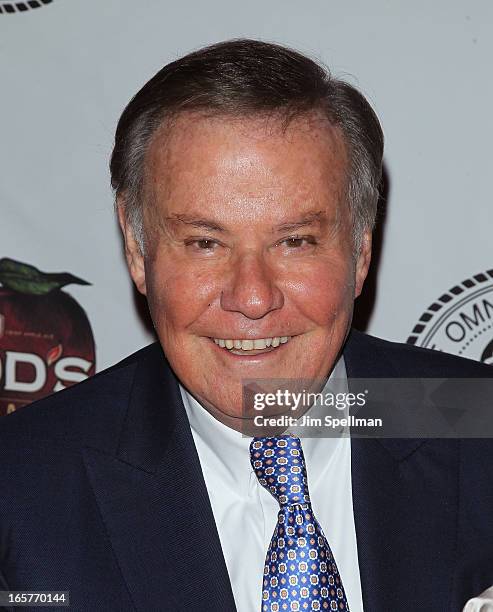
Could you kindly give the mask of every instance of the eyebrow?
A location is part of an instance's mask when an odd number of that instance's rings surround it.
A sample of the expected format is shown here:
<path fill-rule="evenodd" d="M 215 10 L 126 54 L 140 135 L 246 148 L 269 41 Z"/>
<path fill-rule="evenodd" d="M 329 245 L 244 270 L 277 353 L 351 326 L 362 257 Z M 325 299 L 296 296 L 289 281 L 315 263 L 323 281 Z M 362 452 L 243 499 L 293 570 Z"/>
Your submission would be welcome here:
<path fill-rule="evenodd" d="M 227 230 L 219 224 L 212 220 L 193 216 L 184 214 L 177 214 L 172 215 L 165 218 L 165 221 L 175 222 L 179 222 L 194 227 L 201 229 L 205 229 L 211 231 L 224 232 Z"/>
<path fill-rule="evenodd" d="M 228 230 L 218 223 L 210 219 L 184 214 L 176 213 L 166 217 L 165 221 L 173 223 L 179 222 L 196 228 L 225 233 Z M 297 220 L 285 222 L 271 228 L 272 232 L 290 232 L 316 223 L 321 224 L 326 218 L 326 213 L 323 211 L 312 211 Z"/>
<path fill-rule="evenodd" d="M 274 228 L 273 227 L 274 231 L 288 232 L 292 231 L 308 226 L 318 223 L 320 225 L 324 219 L 325 221 L 326 215 L 324 211 L 314 211 L 308 213 L 300 219 L 296 221 L 282 223 Z"/>

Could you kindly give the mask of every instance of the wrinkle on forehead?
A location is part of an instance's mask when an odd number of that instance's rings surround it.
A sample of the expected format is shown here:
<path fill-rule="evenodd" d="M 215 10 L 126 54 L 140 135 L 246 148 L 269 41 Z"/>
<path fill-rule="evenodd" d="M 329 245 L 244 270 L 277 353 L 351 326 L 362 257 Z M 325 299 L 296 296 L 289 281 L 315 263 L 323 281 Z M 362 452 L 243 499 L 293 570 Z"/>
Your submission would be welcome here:
<path fill-rule="evenodd" d="M 173 206 L 173 202 L 188 200 L 200 206 L 201 199 L 206 198 L 208 203 L 221 200 L 230 188 L 236 205 L 253 220 L 260 209 L 286 195 L 286 173 L 297 174 L 297 181 L 289 180 L 290 199 L 308 204 L 315 184 L 327 183 L 327 189 L 340 201 L 345 197 L 348 154 L 344 138 L 339 128 L 332 126 L 320 111 L 298 116 L 287 124 L 278 117 L 268 116 L 243 117 L 205 116 L 201 113 L 186 112 L 176 116 L 171 125 L 164 126 L 153 139 L 146 156 L 145 179 L 148 209 Z M 280 152 L 298 143 L 299 147 L 288 165 L 282 155 L 272 155 L 273 142 Z M 320 202 L 312 202 L 316 207 Z"/>

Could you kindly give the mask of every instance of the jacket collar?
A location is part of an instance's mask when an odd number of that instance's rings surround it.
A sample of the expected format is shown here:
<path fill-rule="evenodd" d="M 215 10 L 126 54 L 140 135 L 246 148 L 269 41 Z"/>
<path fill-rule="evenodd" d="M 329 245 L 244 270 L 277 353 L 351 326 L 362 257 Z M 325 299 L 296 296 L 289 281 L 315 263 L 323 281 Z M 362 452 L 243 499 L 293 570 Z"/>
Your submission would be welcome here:
<path fill-rule="evenodd" d="M 353 503 L 363 601 L 365 610 L 396 610 L 408 612 L 421 608 L 428 610 L 449 609 L 455 555 L 457 508 L 457 440 L 435 441 L 433 445 L 425 444 L 423 439 L 351 438 L 351 464 Z M 352 378 L 393 378 L 399 376 L 385 349 L 385 344 L 354 331 L 350 334 L 344 352 L 350 390 Z M 440 530 L 435 526 L 439 516 Z"/>
<path fill-rule="evenodd" d="M 147 611 L 156 608 L 156 601 L 168 609 L 182 610 L 197 609 L 202 605 L 220 612 L 231 612 L 235 610 L 233 595 L 199 460 L 175 377 L 165 359 L 160 346 L 156 344 L 142 351 L 135 373 L 126 415 L 120 430 L 116 456 L 100 448 L 84 448 L 84 461 L 95 496 L 124 579 L 137 610 Z"/>
<path fill-rule="evenodd" d="M 351 379 L 388 379 L 399 378 L 399 374 L 392 361 L 387 354 L 375 340 L 356 330 L 352 329 L 345 344 L 344 353 L 349 388 L 351 391 Z M 375 438 L 398 462 L 408 456 L 424 443 L 426 439 L 402 438 L 397 439 L 385 438 Z"/>

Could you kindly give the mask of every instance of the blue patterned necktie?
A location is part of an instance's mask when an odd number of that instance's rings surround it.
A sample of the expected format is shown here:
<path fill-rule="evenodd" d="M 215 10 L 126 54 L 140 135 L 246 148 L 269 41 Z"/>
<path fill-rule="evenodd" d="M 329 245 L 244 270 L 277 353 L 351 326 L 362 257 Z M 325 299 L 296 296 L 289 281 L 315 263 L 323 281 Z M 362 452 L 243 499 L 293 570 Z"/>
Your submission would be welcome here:
<path fill-rule="evenodd" d="M 251 463 L 260 483 L 276 498 L 280 505 L 277 524 L 267 552 L 264 570 L 261 611 L 266 612 L 345 611 L 349 609 L 339 573 L 329 545 L 319 524 L 313 514 L 308 491 L 305 463 L 300 438 L 289 435 L 274 437 L 254 437 L 250 445 Z"/>

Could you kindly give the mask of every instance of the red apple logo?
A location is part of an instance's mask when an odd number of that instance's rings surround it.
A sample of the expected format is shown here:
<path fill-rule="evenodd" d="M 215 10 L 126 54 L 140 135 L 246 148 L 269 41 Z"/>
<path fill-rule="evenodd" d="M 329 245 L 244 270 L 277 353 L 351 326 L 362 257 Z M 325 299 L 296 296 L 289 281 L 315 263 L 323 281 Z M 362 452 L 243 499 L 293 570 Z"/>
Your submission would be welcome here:
<path fill-rule="evenodd" d="M 89 283 L 69 273 L 45 273 L 30 265 L 3 257 L 0 261 L 0 416 L 4 415 L 47 395 L 81 381 L 95 373 L 95 345 L 91 327 L 85 312 L 75 299 L 60 289 L 69 284 L 89 285 Z"/>

